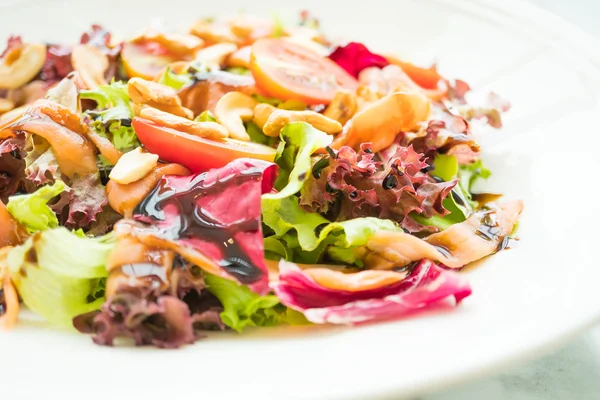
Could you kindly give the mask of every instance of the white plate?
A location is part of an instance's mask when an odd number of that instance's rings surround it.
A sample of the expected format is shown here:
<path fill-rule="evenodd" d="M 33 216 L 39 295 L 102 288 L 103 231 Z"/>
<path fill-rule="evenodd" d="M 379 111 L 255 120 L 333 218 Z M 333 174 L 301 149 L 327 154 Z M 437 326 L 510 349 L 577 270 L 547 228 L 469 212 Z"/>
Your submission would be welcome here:
<path fill-rule="evenodd" d="M 437 59 L 444 74 L 464 78 L 480 89 L 492 89 L 511 100 L 514 109 L 506 116 L 506 129 L 487 138 L 486 157 L 495 174 L 489 184 L 506 192 L 508 196 L 525 199 L 519 247 L 494 256 L 467 272 L 474 292 L 455 312 L 423 315 L 406 320 L 351 329 L 334 327 L 260 330 L 245 335 L 221 334 L 174 352 L 143 348 L 110 348 L 94 346 L 88 337 L 31 323 L 0 337 L 0 386 L 3 399 L 44 399 L 50 397 L 87 399 L 135 398 L 143 399 L 216 398 L 370 398 L 415 395 L 480 375 L 539 354 L 594 322 L 600 313 L 600 298 L 597 294 L 600 271 L 593 253 L 598 222 L 596 178 L 599 170 L 598 94 L 600 87 L 600 58 L 596 44 L 588 37 L 556 17 L 521 2 L 426 0 L 339 2 L 318 0 L 302 2 L 302 7 L 313 10 L 334 35 L 363 41 L 377 49 L 396 50 L 421 63 Z M 300 2 L 264 1 L 108 1 L 71 1 L 23 2 L 22 6 L 0 9 L 0 34 L 23 33 L 26 39 L 76 40 L 89 23 L 97 21 L 124 35 L 132 33 L 157 16 L 174 25 L 187 26 L 197 16 L 244 8 L 256 14 L 279 10 L 283 16 L 293 15 Z"/>

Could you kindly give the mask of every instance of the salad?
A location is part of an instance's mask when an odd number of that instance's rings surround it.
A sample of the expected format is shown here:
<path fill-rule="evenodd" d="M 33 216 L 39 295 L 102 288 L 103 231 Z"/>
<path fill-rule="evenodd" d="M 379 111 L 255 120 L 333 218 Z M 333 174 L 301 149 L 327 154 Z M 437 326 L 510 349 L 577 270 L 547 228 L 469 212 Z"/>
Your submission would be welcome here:
<path fill-rule="evenodd" d="M 151 27 L 136 37 L 119 40 L 96 24 L 74 44 L 38 43 L 12 35 L 0 57 L 0 323 L 5 330 L 16 325 L 22 305 L 52 324 L 71 327 L 92 337 L 95 344 L 110 345 L 123 341 L 174 349 L 206 336 L 207 331 L 233 330 L 240 332 L 252 327 L 306 324 L 358 324 L 397 319 L 423 311 L 457 305 L 472 292 L 460 268 L 511 246 L 523 202 L 502 200 L 498 194 L 474 194 L 473 183 L 490 175 L 480 159 L 480 149 L 473 134 L 475 127 L 498 128 L 509 104 L 493 93 L 478 103 L 471 102 L 469 84 L 441 76 L 435 67 L 420 67 L 394 55 L 376 54 L 359 42 L 331 43 L 312 14 L 303 11 L 296 25 L 242 15 L 198 20 L 185 34 Z"/>

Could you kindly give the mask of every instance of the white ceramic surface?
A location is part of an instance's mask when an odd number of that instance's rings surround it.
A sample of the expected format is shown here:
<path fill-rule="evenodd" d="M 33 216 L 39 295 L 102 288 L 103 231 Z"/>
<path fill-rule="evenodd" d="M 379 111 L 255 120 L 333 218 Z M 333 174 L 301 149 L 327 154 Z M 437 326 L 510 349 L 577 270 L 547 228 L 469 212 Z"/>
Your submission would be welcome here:
<path fill-rule="evenodd" d="M 559 19 L 520 2 L 473 0 L 372 0 L 368 2 L 304 1 L 301 7 L 313 10 L 335 36 L 363 41 L 375 49 L 396 50 L 417 62 L 440 61 L 440 71 L 449 76 L 461 77 L 480 90 L 493 90 L 512 101 L 513 109 L 505 118 L 505 129 L 485 136 L 486 160 L 495 174 L 488 184 L 526 202 L 518 247 L 489 259 L 466 271 L 475 293 L 453 312 L 423 315 L 403 321 L 353 328 L 328 327 L 258 330 L 245 335 L 219 334 L 178 351 L 132 348 L 105 348 L 94 346 L 87 337 L 69 332 L 60 332 L 33 321 L 8 334 L 0 333 L 0 359 L 5 366 L 0 371 L 0 398 L 23 399 L 59 397 L 64 399 L 129 398 L 152 399 L 185 398 L 393 398 L 426 392 L 491 371 L 535 355 L 593 323 L 600 314 L 600 298 L 596 294 L 600 273 L 593 255 L 593 237 L 600 218 L 595 211 L 595 175 L 600 163 L 595 153 L 599 143 L 596 120 L 599 113 L 600 55 L 593 40 Z M 106 0 L 99 2 L 54 0 L 40 3 L 31 0 L 16 8 L 0 8 L 0 39 L 12 32 L 24 33 L 26 39 L 75 40 L 90 22 L 97 21 L 124 35 L 134 32 L 154 17 L 162 17 L 172 26 L 186 26 L 197 16 L 244 9 L 261 14 L 277 10 L 284 16 L 293 15 L 299 2 L 265 1 L 224 1 L 211 4 L 181 0 L 167 2 Z"/>

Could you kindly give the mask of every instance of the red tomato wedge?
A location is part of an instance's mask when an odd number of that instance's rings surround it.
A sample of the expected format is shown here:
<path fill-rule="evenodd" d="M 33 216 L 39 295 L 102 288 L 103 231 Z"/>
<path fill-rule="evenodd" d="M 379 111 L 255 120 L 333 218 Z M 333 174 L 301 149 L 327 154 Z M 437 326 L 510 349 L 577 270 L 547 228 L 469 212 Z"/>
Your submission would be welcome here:
<path fill-rule="evenodd" d="M 273 97 L 285 100 L 298 100 L 308 104 L 328 104 L 332 99 L 337 91 L 342 88 L 355 91 L 358 85 L 357 80 L 329 58 L 322 56 L 308 48 L 284 39 L 269 38 L 256 41 L 252 46 L 250 69 L 258 87 Z"/>
<path fill-rule="evenodd" d="M 221 142 L 192 135 L 170 128 L 160 126 L 149 120 L 136 117 L 133 120 L 133 126 L 138 137 L 147 150 L 158 155 L 162 160 L 180 164 L 195 172 L 203 172 L 213 168 L 219 168 L 238 158 L 253 158 L 273 162 L 277 151 L 270 147 L 259 144 L 229 139 Z"/>

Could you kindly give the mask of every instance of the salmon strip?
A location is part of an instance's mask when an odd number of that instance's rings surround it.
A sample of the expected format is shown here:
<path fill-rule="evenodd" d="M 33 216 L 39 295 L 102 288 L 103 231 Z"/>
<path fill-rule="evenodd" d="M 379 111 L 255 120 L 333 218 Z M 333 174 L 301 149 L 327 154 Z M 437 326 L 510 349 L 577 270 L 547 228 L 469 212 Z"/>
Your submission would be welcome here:
<path fill-rule="evenodd" d="M 478 212 L 462 223 L 456 224 L 445 230 L 422 239 L 400 231 L 385 231 L 379 232 L 372 236 L 366 246 L 369 253 L 365 260 L 367 267 L 375 269 L 388 269 L 401 267 L 422 259 L 431 259 L 452 268 L 458 268 L 496 252 L 511 232 L 523 208 L 523 202 L 519 200 L 503 203 L 498 209 Z"/>

